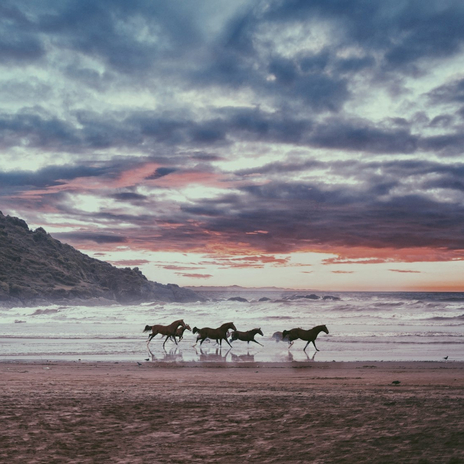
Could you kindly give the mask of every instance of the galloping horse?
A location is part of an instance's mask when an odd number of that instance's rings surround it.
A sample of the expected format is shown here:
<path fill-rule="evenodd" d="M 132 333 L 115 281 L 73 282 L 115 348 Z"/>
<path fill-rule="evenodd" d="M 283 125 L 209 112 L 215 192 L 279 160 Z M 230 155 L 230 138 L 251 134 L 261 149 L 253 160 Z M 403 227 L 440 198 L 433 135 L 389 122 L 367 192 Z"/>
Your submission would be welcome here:
<path fill-rule="evenodd" d="M 191 331 L 191 327 L 187 324 L 186 325 L 178 327 L 175 333 L 175 334 L 176 335 L 169 337 L 175 341 L 177 336 L 179 342 L 183 339 L 183 335 L 186 329 Z"/>
<path fill-rule="evenodd" d="M 175 344 L 177 344 L 175 337 L 176 331 L 179 326 L 186 327 L 185 323 L 182 318 L 181 320 L 177 320 L 173 322 L 168 326 L 158 325 L 154 325 L 152 326 L 146 325 L 143 331 L 144 332 L 152 331 L 147 341 L 147 348 L 152 338 L 159 334 L 166 336 L 166 338 L 163 344 L 163 349 L 166 342 L 169 338 L 174 337 Z"/>
<path fill-rule="evenodd" d="M 260 328 L 256 328 L 245 332 L 237 331 L 232 332 L 231 338 L 231 342 L 232 341 L 238 340 L 245 341 L 249 344 L 250 341 L 258 344 L 262 346 L 264 346 L 253 338 L 256 336 L 254 335 L 259 334 L 263 337 L 263 333 Z"/>
<path fill-rule="evenodd" d="M 294 328 L 288 331 L 284 330 L 282 333 L 283 338 L 287 337 L 289 344 L 289 348 L 291 347 L 296 339 L 301 339 L 308 342 L 307 343 L 304 348 L 304 352 L 311 341 L 317 351 L 319 351 L 316 346 L 315 341 L 319 333 L 322 331 L 328 334 L 329 332 L 326 325 L 320 325 L 308 330 L 306 330 L 299 328 Z"/>
<path fill-rule="evenodd" d="M 201 340 L 200 345 L 201 346 L 205 339 L 210 338 L 208 339 L 216 340 L 222 347 L 222 340 L 225 340 L 230 347 L 232 347 L 227 339 L 227 331 L 230 329 L 237 330 L 233 322 L 223 323 L 219 328 L 214 329 L 207 327 L 199 329 L 196 327 L 193 328 L 193 334 L 198 333 L 197 339 L 195 345 Z"/>

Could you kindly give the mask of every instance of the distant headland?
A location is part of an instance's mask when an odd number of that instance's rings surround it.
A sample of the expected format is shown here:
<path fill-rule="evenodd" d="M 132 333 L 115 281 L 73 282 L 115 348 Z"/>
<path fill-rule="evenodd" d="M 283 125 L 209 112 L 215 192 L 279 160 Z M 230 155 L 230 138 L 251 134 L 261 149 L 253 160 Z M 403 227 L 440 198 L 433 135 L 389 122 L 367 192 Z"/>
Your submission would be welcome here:
<path fill-rule="evenodd" d="M 138 268 L 118 268 L 106 262 L 89 257 L 74 248 L 55 239 L 41 227 L 32 232 L 24 220 L 16 217 L 5 216 L 0 211 L 0 306 L 17 306 L 55 302 L 59 303 L 92 304 L 96 305 L 117 303 L 128 304 L 151 301 L 182 302 L 200 301 L 204 299 L 192 290 L 173 284 L 164 285 L 147 279 Z"/>

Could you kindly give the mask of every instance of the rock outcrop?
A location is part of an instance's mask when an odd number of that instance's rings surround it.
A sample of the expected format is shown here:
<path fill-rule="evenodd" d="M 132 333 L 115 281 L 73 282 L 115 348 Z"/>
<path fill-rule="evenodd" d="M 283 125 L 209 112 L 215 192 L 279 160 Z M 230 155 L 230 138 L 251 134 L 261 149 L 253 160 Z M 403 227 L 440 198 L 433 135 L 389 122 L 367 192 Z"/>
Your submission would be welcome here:
<path fill-rule="evenodd" d="M 191 290 L 172 284 L 165 285 L 148 280 L 138 268 L 117 268 L 106 262 L 89 257 L 72 247 L 53 238 L 42 227 L 32 231 L 24 220 L 15 217 L 5 216 L 0 212 L 0 305 L 6 306 L 17 305 L 24 305 L 47 302 L 68 302 L 75 299 L 79 304 L 104 303 L 134 303 L 150 301 L 165 301 L 190 302 L 204 299 Z"/>

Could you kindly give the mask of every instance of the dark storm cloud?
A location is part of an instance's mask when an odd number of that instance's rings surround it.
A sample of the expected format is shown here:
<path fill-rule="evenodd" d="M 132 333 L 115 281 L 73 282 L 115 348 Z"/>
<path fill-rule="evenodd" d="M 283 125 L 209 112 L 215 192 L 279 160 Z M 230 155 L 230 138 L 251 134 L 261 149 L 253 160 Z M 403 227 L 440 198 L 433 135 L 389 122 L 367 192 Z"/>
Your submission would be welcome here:
<path fill-rule="evenodd" d="M 312 121 L 307 119 L 299 118 L 295 117 L 287 112 L 267 113 L 259 109 L 239 108 L 223 108 L 220 113 L 223 117 L 221 124 L 224 128 L 224 130 L 228 129 L 231 136 L 233 135 L 239 139 L 255 141 L 260 140 L 281 143 L 289 143 L 298 144 L 304 141 L 305 136 L 312 127 Z"/>
<path fill-rule="evenodd" d="M 450 201 L 449 194 L 463 192 L 462 180 L 464 165 L 458 164 L 447 166 L 425 161 L 394 161 L 385 163 L 363 163 L 349 162 L 327 163 L 326 170 L 359 181 L 352 187 L 342 182 L 328 186 L 322 178 L 318 183 L 278 182 L 270 182 L 265 185 L 250 185 L 241 188 L 242 195 L 229 196 L 214 200 L 203 200 L 192 206 L 183 205 L 182 211 L 201 223 L 201 228 L 225 237 L 231 242 L 240 241 L 267 252 L 288 252 L 306 248 L 331 247 L 370 247 L 379 249 L 390 247 L 399 249 L 411 247 L 439 247 L 450 250 L 463 249 L 462 228 L 464 221 L 464 209 L 458 201 Z M 262 173 L 283 175 L 299 170 L 304 173 L 304 163 L 295 163 L 289 167 L 284 164 L 273 163 L 262 168 Z M 429 192 L 444 188 L 444 198 L 432 197 Z M 259 173 L 260 168 L 246 171 L 238 171 L 239 175 Z M 406 189 L 408 185 L 411 193 L 395 194 L 398 189 Z M 268 234 L 249 234 L 256 230 L 266 231 Z M 321 169 L 324 163 L 318 163 L 317 167 Z M 207 240 L 205 235 L 196 239 Z"/>
<path fill-rule="evenodd" d="M 175 168 L 171 168 L 164 167 L 156 169 L 156 170 L 153 174 L 145 178 L 148 180 L 157 179 L 168 175 L 176 171 L 176 169 Z"/>
<path fill-rule="evenodd" d="M 312 19 L 334 21 L 347 44 L 359 44 L 365 49 L 384 52 L 385 69 L 398 69 L 408 70 L 412 64 L 423 58 L 450 56 L 458 52 L 464 40 L 464 8 L 463 3 L 455 0 L 446 0 L 442 2 L 424 2 L 417 0 L 406 2 L 372 2 L 364 0 L 335 0 L 331 1 L 319 0 L 308 1 L 304 0 L 278 0 L 270 3 L 263 16 L 264 20 L 280 24 L 290 21 L 297 23 Z"/>
<path fill-rule="evenodd" d="M 109 196 L 119 201 L 128 202 L 134 202 L 143 201 L 147 199 L 148 197 L 144 195 L 138 194 L 134 192 L 123 192 L 119 193 L 116 193 Z"/>
<path fill-rule="evenodd" d="M 0 5 L 0 60 L 4 63 L 19 64 L 36 61 L 45 55 L 45 49 L 40 39 L 37 35 L 37 28 L 15 4 L 9 5 L 7 1 L 5 4 Z"/>
<path fill-rule="evenodd" d="M 0 189 L 7 187 L 8 188 L 28 187 L 43 188 L 61 184 L 73 179 L 85 177 L 98 177 L 103 175 L 107 171 L 103 168 L 82 166 L 66 166 L 64 167 L 53 166 L 43 168 L 37 171 L 16 171 L 4 172 L 0 171 Z"/>
<path fill-rule="evenodd" d="M 375 190 L 349 191 L 340 187 L 332 191 L 305 184 L 281 184 L 277 182 L 263 186 L 246 188 L 245 196 L 228 205 L 223 202 L 221 210 L 206 202 L 203 207 L 184 207 L 183 211 L 203 222 L 202 227 L 210 231 L 223 234 L 232 241 L 240 240 L 268 252 L 285 252 L 324 245 L 331 247 L 362 247 L 381 248 L 388 246 L 396 248 L 419 247 L 440 247 L 452 249 L 463 249 L 464 243 L 461 232 L 464 219 L 464 209 L 454 204 L 429 199 L 423 195 L 406 195 L 384 199 L 376 198 Z M 267 230 L 268 234 L 245 235 L 254 230 Z"/>
<path fill-rule="evenodd" d="M 157 59 L 169 57 L 175 52 L 181 54 L 198 41 L 198 33 L 181 9 L 174 6 L 175 2 L 136 0 L 129 2 L 121 0 L 104 0 L 97 2 L 89 0 L 62 2 L 48 2 L 49 9 L 39 13 L 37 19 L 37 27 L 52 38 L 55 43 L 62 47 L 101 59 L 110 67 L 123 73 L 145 72 L 154 68 Z M 143 40 L 140 35 L 144 30 L 151 40 Z"/>
<path fill-rule="evenodd" d="M 62 120 L 40 112 L 25 112 L 14 115 L 0 115 L 0 134 L 2 147 L 26 146 L 47 149 L 58 149 L 72 153 L 78 153 L 126 147 L 136 148 L 148 153 L 158 145 L 178 147 L 187 145 L 191 147 L 224 146 L 239 141 L 257 141 L 292 144 L 304 146 L 365 152 L 375 154 L 387 153 L 396 154 L 411 154 L 420 149 L 454 155 L 461 153 L 463 138 L 457 127 L 451 126 L 452 118 L 444 113 L 430 122 L 433 127 L 445 127 L 453 131 L 446 134 L 431 136 L 423 136 L 412 132 L 407 121 L 376 125 L 366 120 L 330 117 L 316 123 L 310 118 L 297 117 L 286 111 L 270 113 L 259 109 L 239 108 L 222 108 L 213 117 L 198 121 L 178 115 L 168 117 L 151 112 L 132 112 L 121 120 L 117 114 L 100 114 L 92 112 L 80 112 L 76 114 L 75 122 Z"/>
<path fill-rule="evenodd" d="M 427 95 L 433 103 L 438 104 L 443 104 L 456 102 L 459 103 L 464 103 L 464 78 L 459 80 L 455 80 L 451 82 L 438 87 L 427 93 Z"/>
<path fill-rule="evenodd" d="M 376 127 L 366 121 L 346 121 L 338 119 L 327 119 L 323 124 L 319 124 L 311 136 L 311 141 L 314 145 L 327 148 L 333 148 L 362 151 L 373 153 L 412 153 L 417 149 L 418 137 L 411 134 L 409 130 L 401 129 L 386 129 Z"/>
<path fill-rule="evenodd" d="M 100 244 L 116 244 L 125 243 L 129 240 L 125 237 L 120 235 L 103 234 L 99 233 L 81 232 L 75 232 L 71 233 L 57 233 L 53 236 L 62 241 L 69 242 L 75 242 L 79 243 L 86 242 L 94 242 Z"/>
<path fill-rule="evenodd" d="M 8 200 L 16 210 L 46 207 L 43 191 L 48 192 L 48 205 L 68 218 L 110 225 L 115 234 L 79 232 L 59 236 L 77 243 L 126 244 L 154 249 L 201 250 L 214 240 L 225 248 L 244 245 L 267 253 L 343 247 L 437 247 L 450 250 L 463 249 L 464 212 L 462 202 L 464 167 L 457 162 L 463 150 L 464 80 L 448 74 L 440 81 L 441 63 L 464 49 L 464 5 L 459 0 L 373 2 L 366 0 L 273 0 L 265 2 L 244 2 L 225 18 L 220 11 L 231 4 L 212 1 L 110 0 L 42 0 L 5 0 L 0 6 L 0 64 L 8 75 L 3 92 L 11 97 L 0 115 L 0 146 L 11 159 L 18 153 L 63 157 L 61 163 L 32 172 L 11 170 L 2 159 L 0 183 L 4 197 L 14 191 L 17 196 Z M 201 187 L 202 174 L 210 174 L 223 193 L 210 198 L 169 199 L 168 191 L 182 185 L 182 173 L 188 186 Z M 66 199 L 65 185 L 76 179 L 73 192 L 119 202 L 117 213 L 108 206 L 95 213 L 85 213 Z M 221 162 L 238 161 L 245 155 L 252 161 L 243 168 L 221 167 Z M 433 84 L 421 82 L 415 91 L 416 80 L 433 69 Z M 123 205 L 137 206 L 137 215 L 123 212 Z M 28 64 L 33 72 L 22 77 Z M 268 153 L 273 162 L 261 161 Z M 120 223 L 130 226 L 119 233 Z M 63 165 L 69 156 L 75 164 Z"/>
<path fill-rule="evenodd" d="M 35 112 L 22 112 L 14 115 L 4 114 L 0 114 L 0 145 L 4 147 L 21 145 L 25 145 L 39 147 L 47 147 L 51 148 L 59 146 L 76 145 L 78 140 L 74 128 L 69 124 L 56 117 L 45 115 Z"/>

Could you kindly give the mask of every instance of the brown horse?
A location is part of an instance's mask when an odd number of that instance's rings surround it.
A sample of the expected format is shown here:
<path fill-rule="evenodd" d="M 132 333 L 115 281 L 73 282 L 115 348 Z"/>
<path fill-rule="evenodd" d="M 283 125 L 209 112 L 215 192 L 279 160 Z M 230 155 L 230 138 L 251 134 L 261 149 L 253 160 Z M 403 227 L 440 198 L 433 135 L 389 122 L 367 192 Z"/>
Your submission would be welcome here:
<path fill-rule="evenodd" d="M 191 331 L 191 327 L 187 324 L 183 326 L 179 326 L 176 331 L 175 335 L 170 337 L 172 339 L 175 341 L 177 336 L 179 343 L 183 338 L 184 331 L 187 330 Z"/>
<path fill-rule="evenodd" d="M 237 330 L 233 322 L 223 323 L 219 328 L 214 329 L 206 327 L 199 329 L 196 327 L 193 328 L 193 334 L 198 333 L 197 339 L 195 345 L 201 340 L 200 347 L 204 341 L 208 338 L 217 341 L 222 347 L 222 340 L 225 340 L 230 347 L 232 347 L 227 339 L 227 331 L 230 329 Z"/>
<path fill-rule="evenodd" d="M 253 338 L 256 336 L 254 335 L 259 334 L 263 337 L 263 333 L 260 328 L 256 328 L 245 332 L 237 331 L 232 332 L 231 338 L 231 342 L 232 341 L 238 340 L 245 341 L 249 344 L 250 341 L 258 344 L 262 346 L 264 346 Z"/>
<path fill-rule="evenodd" d="M 181 320 L 177 320 L 173 322 L 168 326 L 158 325 L 154 325 L 152 326 L 146 325 L 143 331 L 144 332 L 152 331 L 149 335 L 149 339 L 147 341 L 147 347 L 150 342 L 158 333 L 162 335 L 167 337 L 166 338 L 163 344 L 163 349 L 167 340 L 175 335 L 176 331 L 179 326 L 186 327 L 185 323 L 182 318 Z M 175 343 L 177 344 L 175 337 L 174 338 Z"/>
<path fill-rule="evenodd" d="M 288 331 L 284 330 L 282 333 L 283 338 L 287 337 L 289 344 L 289 348 L 291 347 L 296 339 L 301 339 L 308 342 L 307 343 L 304 348 L 304 352 L 311 341 L 317 351 L 319 351 L 316 346 L 315 341 L 319 333 L 322 331 L 328 334 L 329 332 L 326 325 L 320 325 L 308 330 L 306 330 L 299 328 L 294 328 Z"/>

